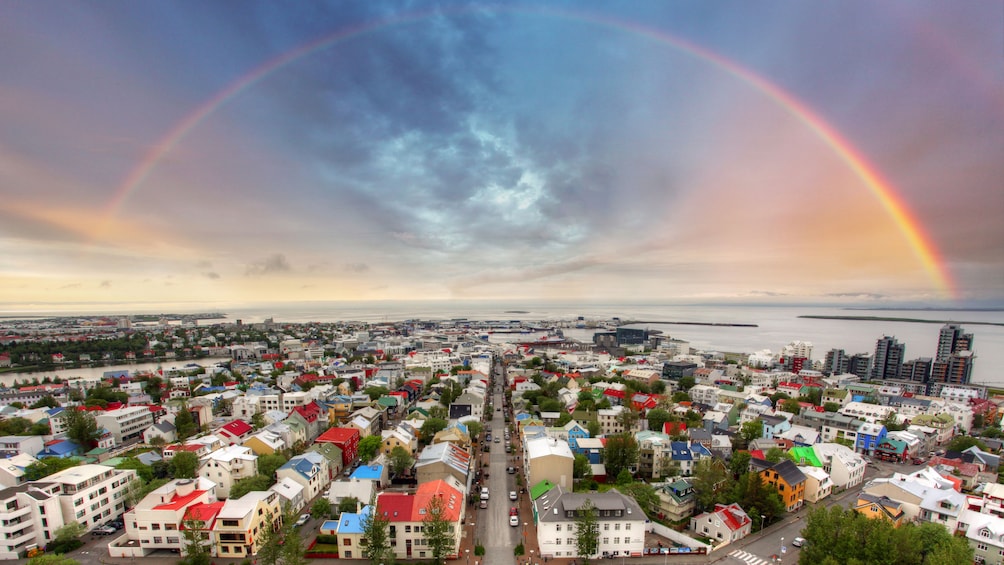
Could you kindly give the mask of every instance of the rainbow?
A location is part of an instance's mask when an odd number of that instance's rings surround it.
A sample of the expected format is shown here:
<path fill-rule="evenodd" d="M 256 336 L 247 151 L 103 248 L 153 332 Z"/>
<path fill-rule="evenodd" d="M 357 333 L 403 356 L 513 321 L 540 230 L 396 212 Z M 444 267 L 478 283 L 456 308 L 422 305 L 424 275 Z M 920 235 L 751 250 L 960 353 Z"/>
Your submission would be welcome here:
<path fill-rule="evenodd" d="M 620 30 L 652 40 L 714 66 L 745 83 L 772 101 L 807 128 L 835 154 L 859 179 L 878 201 L 902 234 L 930 279 L 940 292 L 951 298 L 955 297 L 954 283 L 934 243 L 926 233 L 921 223 L 898 192 L 858 150 L 822 117 L 792 94 L 740 64 L 706 48 L 659 30 L 628 21 L 586 13 L 554 9 L 494 6 L 493 10 L 567 19 Z M 417 22 L 445 12 L 440 10 L 414 13 L 372 22 L 332 33 L 300 46 L 271 59 L 228 85 L 186 116 L 166 133 L 125 177 L 106 206 L 101 224 L 105 224 L 117 214 L 127 199 L 144 181 L 161 160 L 189 133 L 218 109 L 247 89 L 289 64 L 342 42 L 393 26 Z M 474 11 L 474 6 L 455 10 L 459 13 Z M 483 5 L 475 8 L 481 13 L 487 8 Z"/>

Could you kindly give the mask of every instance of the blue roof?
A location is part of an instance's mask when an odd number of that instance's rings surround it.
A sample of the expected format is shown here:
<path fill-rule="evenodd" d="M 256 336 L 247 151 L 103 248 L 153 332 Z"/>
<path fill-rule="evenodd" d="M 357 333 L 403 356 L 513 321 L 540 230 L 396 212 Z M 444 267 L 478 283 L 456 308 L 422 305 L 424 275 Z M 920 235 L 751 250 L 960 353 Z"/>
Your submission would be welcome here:
<path fill-rule="evenodd" d="M 64 457 L 75 453 L 80 452 L 80 447 L 75 443 L 69 440 L 65 440 L 60 442 L 49 445 L 43 451 L 38 454 L 39 458 L 50 457 Z"/>
<path fill-rule="evenodd" d="M 285 469 L 293 469 L 307 479 L 311 478 L 315 474 L 315 467 L 319 472 L 322 456 L 314 452 L 308 452 L 291 459 L 279 468 L 280 470 Z"/>
<path fill-rule="evenodd" d="M 358 468 L 352 473 L 351 478 L 373 480 L 378 480 L 382 477 L 383 465 L 365 465 Z"/>
<path fill-rule="evenodd" d="M 515 418 L 517 421 L 521 421 L 530 418 L 531 416 L 530 414 L 523 412 L 524 413 L 517 414 Z"/>
<path fill-rule="evenodd" d="M 363 534 L 363 522 L 370 512 L 372 507 L 367 504 L 359 513 L 343 512 L 337 522 L 337 530 L 338 534 Z M 325 522 L 321 529 L 329 529 L 329 522 Z"/>
<path fill-rule="evenodd" d="M 690 446 L 685 442 L 674 441 L 670 442 L 673 460 L 692 460 L 693 458 Z"/>

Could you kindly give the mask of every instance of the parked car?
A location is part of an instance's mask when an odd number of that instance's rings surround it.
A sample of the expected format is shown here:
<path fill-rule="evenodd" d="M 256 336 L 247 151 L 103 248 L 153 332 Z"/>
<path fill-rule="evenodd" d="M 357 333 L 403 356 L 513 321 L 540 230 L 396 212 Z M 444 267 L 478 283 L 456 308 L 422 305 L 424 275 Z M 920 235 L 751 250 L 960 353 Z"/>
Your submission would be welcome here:
<path fill-rule="evenodd" d="M 295 522 L 295 526 L 298 527 L 302 526 L 307 523 L 310 519 L 311 518 L 310 514 L 304 514 L 299 517 L 299 519 Z"/>
<path fill-rule="evenodd" d="M 518 516 L 518 508 L 514 506 L 515 507 L 511 507 L 509 515 L 512 516 Z"/>
<path fill-rule="evenodd" d="M 493 439 L 494 443 L 500 443 L 501 439 L 497 437 Z"/>
<path fill-rule="evenodd" d="M 806 540 L 804 538 L 800 537 L 795 537 L 791 544 L 795 547 L 802 547 L 806 544 Z"/>
<path fill-rule="evenodd" d="M 518 499 L 517 491 L 513 490 L 509 492 L 509 498 L 514 501 Z"/>
<path fill-rule="evenodd" d="M 507 467 L 507 473 L 510 474 L 515 474 L 516 472 L 516 468 L 512 466 L 508 466 L 510 467 Z"/>
<path fill-rule="evenodd" d="M 488 507 L 488 501 L 483 499 L 479 502 L 479 507 L 482 509 L 487 509 Z"/>
<path fill-rule="evenodd" d="M 486 501 L 489 499 L 489 488 L 487 487 L 482 487 L 480 495 L 480 499 Z"/>
<path fill-rule="evenodd" d="M 510 516 L 510 526 L 517 527 L 518 527 L 520 522 L 519 517 L 518 515 L 512 515 L 514 516 Z"/>
<path fill-rule="evenodd" d="M 99 527 L 91 532 L 94 535 L 99 536 L 103 536 L 115 534 L 117 531 L 117 529 L 108 525 Z"/>

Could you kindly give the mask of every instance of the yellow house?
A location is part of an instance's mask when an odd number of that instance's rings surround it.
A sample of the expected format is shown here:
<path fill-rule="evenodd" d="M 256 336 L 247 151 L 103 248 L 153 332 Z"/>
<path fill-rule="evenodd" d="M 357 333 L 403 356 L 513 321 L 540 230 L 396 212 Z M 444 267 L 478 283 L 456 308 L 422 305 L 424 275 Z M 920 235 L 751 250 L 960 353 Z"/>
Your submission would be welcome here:
<path fill-rule="evenodd" d="M 778 491 L 788 512 L 795 511 L 803 505 L 806 482 L 806 477 L 796 465 L 785 458 L 771 467 L 761 471 L 760 476 L 765 484 L 773 485 Z"/>
<path fill-rule="evenodd" d="M 243 558 L 256 554 L 260 548 L 261 542 L 268 528 L 277 528 L 281 519 L 280 506 L 280 496 L 275 491 L 252 491 L 240 498 L 227 500 L 217 515 L 213 530 L 216 554 L 218 557 Z"/>
<path fill-rule="evenodd" d="M 380 449 L 380 453 L 389 455 L 395 447 L 401 447 L 405 449 L 413 455 L 417 449 L 418 445 L 416 430 L 407 424 L 402 423 L 392 430 L 384 430 L 381 432 L 382 436 L 382 443 Z"/>
<path fill-rule="evenodd" d="M 269 430 L 263 430 L 258 433 L 245 439 L 242 445 L 251 449 L 257 455 L 270 455 L 285 449 L 285 444 L 279 435 Z"/>
<path fill-rule="evenodd" d="M 861 493 L 858 497 L 854 510 L 870 519 L 882 519 L 890 521 L 897 528 L 903 521 L 905 514 L 901 503 L 895 501 L 885 496 L 877 496 L 865 493 Z"/>

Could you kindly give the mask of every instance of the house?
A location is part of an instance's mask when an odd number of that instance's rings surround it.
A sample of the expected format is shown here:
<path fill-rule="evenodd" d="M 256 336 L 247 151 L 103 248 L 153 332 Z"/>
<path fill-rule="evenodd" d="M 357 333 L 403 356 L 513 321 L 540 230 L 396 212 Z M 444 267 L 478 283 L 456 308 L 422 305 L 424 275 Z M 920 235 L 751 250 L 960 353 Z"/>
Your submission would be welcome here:
<path fill-rule="evenodd" d="M 716 540 L 723 544 L 727 544 L 740 540 L 751 533 L 752 521 L 743 509 L 738 504 L 734 503 L 729 505 L 716 504 L 714 510 L 691 518 L 690 529 L 699 535 Z"/>
<path fill-rule="evenodd" d="M 326 459 L 318 453 L 309 451 L 292 458 L 276 471 L 277 478 L 281 479 L 287 477 L 302 485 L 304 489 L 303 495 L 305 500 L 312 500 L 327 488 L 331 481 Z"/>
<path fill-rule="evenodd" d="M 239 418 L 225 424 L 215 432 L 218 435 L 229 445 L 243 445 L 245 440 L 252 435 L 254 431 L 252 426 Z"/>
<path fill-rule="evenodd" d="M 37 459 L 42 459 L 50 457 L 65 458 L 82 455 L 83 451 L 79 445 L 69 440 L 54 440 L 46 443 L 44 449 L 37 454 Z"/>
<path fill-rule="evenodd" d="M 471 441 L 467 427 L 462 422 L 455 422 L 450 424 L 444 429 L 436 433 L 432 440 L 431 444 L 436 444 L 444 442 L 454 443 L 466 449 L 470 447 Z"/>
<path fill-rule="evenodd" d="M 822 468 L 809 466 L 798 466 L 799 470 L 805 475 L 806 479 L 804 496 L 805 502 L 814 503 L 830 495 L 832 491 L 833 484 L 828 474 Z"/>
<path fill-rule="evenodd" d="M 466 485 L 471 466 L 471 454 L 465 449 L 454 443 L 440 443 L 427 446 L 419 453 L 415 466 L 416 477 L 418 484 L 440 480 L 451 477 Z"/>
<path fill-rule="evenodd" d="M 25 468 L 39 460 L 28 454 L 18 454 L 4 459 L 0 459 L 0 486 L 5 487 L 14 487 L 25 483 Z"/>
<path fill-rule="evenodd" d="M 551 438 L 544 437 L 530 440 L 525 443 L 524 473 L 527 479 L 528 484 L 535 484 L 546 479 L 557 485 L 571 488 L 573 483 L 573 471 L 574 457 L 567 443 L 561 442 Z"/>
<path fill-rule="evenodd" d="M 418 447 L 417 431 L 406 423 L 400 423 L 396 428 L 389 430 L 385 430 L 381 431 L 382 441 L 379 452 L 388 455 L 397 447 L 405 449 L 408 453 L 413 455 Z"/>
<path fill-rule="evenodd" d="M 905 514 L 900 503 L 884 496 L 876 496 L 862 492 L 858 496 L 857 500 L 852 509 L 866 517 L 872 519 L 883 519 L 891 522 L 896 528 L 903 523 Z"/>
<path fill-rule="evenodd" d="M 671 483 L 665 483 L 655 487 L 656 493 L 659 498 L 659 510 L 662 518 L 674 522 L 678 522 L 692 517 L 695 506 L 696 496 L 692 485 L 687 480 L 679 479 Z"/>
<path fill-rule="evenodd" d="M 369 514 L 373 511 L 373 506 L 367 505 L 357 512 L 344 512 L 339 516 L 334 534 L 337 538 L 338 544 L 338 553 L 340 558 L 347 559 L 360 558 L 364 557 L 363 551 L 365 547 L 364 541 L 365 537 L 365 530 L 364 525 L 369 518 Z"/>
<path fill-rule="evenodd" d="M 249 447 L 240 445 L 229 445 L 200 458 L 199 476 L 216 483 L 215 494 L 218 499 L 227 499 L 235 481 L 257 475 L 258 471 L 257 462 L 258 456 Z"/>
<path fill-rule="evenodd" d="M 168 461 L 172 459 L 178 453 L 183 452 L 191 452 L 200 458 L 211 451 L 210 446 L 199 443 L 194 444 L 173 444 L 164 447 L 162 452 L 163 460 Z"/>
<path fill-rule="evenodd" d="M 763 438 L 771 439 L 779 437 L 791 428 L 791 422 L 782 417 L 765 414 L 762 414 L 759 418 L 763 425 Z"/>
<path fill-rule="evenodd" d="M 177 441 L 177 436 L 176 429 L 173 423 L 166 421 L 162 421 L 151 425 L 142 432 L 142 442 L 149 445 L 158 438 L 161 443 L 165 445 Z"/>
<path fill-rule="evenodd" d="M 142 406 L 132 406 L 113 410 L 109 410 L 96 415 L 95 419 L 98 426 L 109 431 L 115 439 L 116 444 L 120 445 L 134 441 L 141 441 L 143 432 L 153 424 L 153 416 L 149 408 Z"/>
<path fill-rule="evenodd" d="M 534 512 L 537 517 L 537 537 L 539 541 L 540 555 L 550 558 L 567 558 L 579 556 L 576 546 L 576 524 L 587 499 L 595 509 L 599 536 L 597 551 L 591 558 L 641 556 L 644 550 L 646 516 L 635 500 L 613 489 L 603 493 L 576 493 L 557 485 L 534 500 Z"/>
<path fill-rule="evenodd" d="M 480 421 L 484 414 L 485 398 L 482 396 L 469 391 L 463 393 L 450 404 L 449 411 L 449 417 L 452 422 L 468 416 L 475 418 Z"/>
<path fill-rule="evenodd" d="M 293 512 L 297 512 L 305 506 L 306 502 L 303 495 L 305 489 L 301 484 L 287 477 L 278 481 L 268 489 L 277 493 L 280 497 L 280 506 L 284 508 L 289 507 Z"/>
<path fill-rule="evenodd" d="M 0 539 L 0 560 L 14 560 L 26 557 L 29 549 L 44 547 L 51 540 L 55 537 L 55 532 L 65 524 L 60 503 L 60 486 L 52 483 L 40 482 L 32 484 L 23 484 L 19 486 L 0 489 L 0 523 L 7 524 L 5 533 Z"/>
<path fill-rule="evenodd" d="M 336 445 L 329 443 L 315 444 L 307 449 L 307 451 L 316 452 L 323 456 L 328 462 L 329 475 L 332 480 L 336 479 L 342 472 L 343 466 L 342 452 Z"/>
<path fill-rule="evenodd" d="M 886 437 L 887 431 L 883 424 L 865 422 L 861 424 L 858 431 L 855 447 L 858 452 L 871 455 L 874 454 L 879 443 Z"/>
<path fill-rule="evenodd" d="M 342 428 L 337 427 L 329 429 L 318 437 L 314 443 L 332 443 L 341 449 L 343 460 L 343 467 L 349 465 L 356 459 L 358 451 L 358 444 L 361 438 L 359 430 L 355 428 Z"/>
<path fill-rule="evenodd" d="M 216 556 L 226 558 L 240 558 L 257 554 L 267 530 L 278 528 L 281 517 L 281 497 L 275 491 L 251 491 L 240 498 L 227 500 L 217 514 L 212 531 Z"/>
<path fill-rule="evenodd" d="M 1001 557 L 1004 553 L 1004 518 L 989 514 L 984 514 L 965 509 L 959 521 L 967 525 L 964 532 L 970 547 L 974 550 L 974 563 L 1001 563 Z"/>
<path fill-rule="evenodd" d="M 383 492 L 377 498 L 377 512 L 389 522 L 388 535 L 395 559 L 428 559 L 432 557 L 432 550 L 428 545 L 423 531 L 431 500 L 436 497 L 442 502 L 443 517 L 451 523 L 449 531 L 453 538 L 451 547 L 446 556 L 449 559 L 455 558 L 458 553 L 466 506 L 463 493 L 463 485 L 454 481 L 439 480 L 420 484 L 416 492 L 412 494 L 392 492 Z"/>
<path fill-rule="evenodd" d="M 0 459 L 7 458 L 20 454 L 25 454 L 33 457 L 38 455 L 44 448 L 43 438 L 40 436 L 2 436 L 0 439 Z"/>
<path fill-rule="evenodd" d="M 574 454 L 581 454 L 585 455 L 591 464 L 601 464 L 603 459 L 604 439 L 598 438 L 583 438 L 577 440 L 577 449 L 573 449 Z"/>
<path fill-rule="evenodd" d="M 759 472 L 762 482 L 772 485 L 778 490 L 788 512 L 796 510 L 803 505 L 806 482 L 806 477 L 796 465 L 789 460 L 784 459 L 770 467 Z"/>
<path fill-rule="evenodd" d="M 327 492 L 327 500 L 333 507 L 337 507 L 342 501 L 348 498 L 353 498 L 358 501 L 367 500 L 371 500 L 379 489 L 375 481 L 363 480 L 350 480 L 332 482 Z"/>
<path fill-rule="evenodd" d="M 712 458 L 711 452 L 700 444 L 696 443 L 678 441 L 670 442 L 670 459 L 679 466 L 681 473 L 688 476 L 692 474 L 696 468 L 696 463 L 702 459 Z"/>
<path fill-rule="evenodd" d="M 185 544 L 181 531 L 183 522 L 190 508 L 197 505 L 217 502 L 213 493 L 215 484 L 204 478 L 176 479 L 152 491 L 131 510 L 124 515 L 125 535 L 108 544 L 109 554 L 113 557 L 143 557 L 158 549 L 163 549 L 183 552 Z"/>
<path fill-rule="evenodd" d="M 292 446 L 286 444 L 280 433 L 275 430 L 266 428 L 261 430 L 257 433 L 246 438 L 242 445 L 248 447 L 258 455 L 270 455 L 281 451 Z"/>
<path fill-rule="evenodd" d="M 292 411 L 299 415 L 304 421 L 306 425 L 306 441 L 311 442 L 322 432 L 322 425 L 326 424 L 327 420 L 323 411 L 316 401 L 312 401 L 307 404 L 302 406 L 295 406 Z"/>
<path fill-rule="evenodd" d="M 358 481 L 373 481 L 380 487 L 385 487 L 389 485 L 389 466 L 380 464 L 369 464 L 358 467 L 351 475 L 350 479 Z"/>
<path fill-rule="evenodd" d="M 816 457 L 821 463 L 823 468 L 830 476 L 835 488 L 845 489 L 860 485 L 863 481 L 866 465 L 860 455 L 845 446 L 834 443 L 821 443 L 812 446 Z"/>

